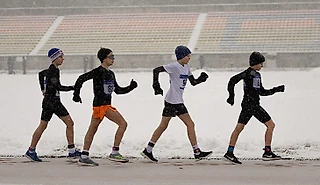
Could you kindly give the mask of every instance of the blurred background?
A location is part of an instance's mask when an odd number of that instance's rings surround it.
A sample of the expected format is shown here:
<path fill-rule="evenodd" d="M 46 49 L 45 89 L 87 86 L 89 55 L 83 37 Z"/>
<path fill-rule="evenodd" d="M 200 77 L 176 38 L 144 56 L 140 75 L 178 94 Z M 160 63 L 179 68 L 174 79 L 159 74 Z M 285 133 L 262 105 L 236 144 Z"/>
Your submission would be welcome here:
<path fill-rule="evenodd" d="M 46 52 L 53 47 L 57 47 L 65 52 L 65 61 L 61 68 L 70 71 L 85 72 L 99 65 L 96 54 L 100 47 L 111 48 L 116 58 L 113 68 L 123 70 L 143 71 L 161 65 L 175 61 L 174 50 L 177 45 L 187 45 L 193 53 L 190 65 L 195 69 L 219 70 L 223 71 L 247 67 L 250 53 L 254 51 L 261 51 L 266 57 L 265 69 L 274 70 L 301 70 L 320 67 L 320 2 L 316 0 L 181 0 L 119 0 L 115 1 L 107 0 L 9 0 L 0 0 L 0 72 L 12 74 L 27 74 L 47 68 L 50 63 Z"/>

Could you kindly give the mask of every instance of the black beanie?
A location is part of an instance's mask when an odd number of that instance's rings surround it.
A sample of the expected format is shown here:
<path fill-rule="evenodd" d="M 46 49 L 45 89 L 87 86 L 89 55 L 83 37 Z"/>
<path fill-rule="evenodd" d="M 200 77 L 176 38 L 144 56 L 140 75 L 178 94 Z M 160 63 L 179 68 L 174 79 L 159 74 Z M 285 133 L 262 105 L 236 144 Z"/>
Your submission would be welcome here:
<path fill-rule="evenodd" d="M 265 61 L 265 57 L 259 52 L 254 52 L 250 55 L 249 62 L 250 66 L 253 66 L 261 63 Z"/>
<path fill-rule="evenodd" d="M 175 53 L 177 60 L 180 60 L 190 54 L 191 54 L 191 51 L 185 46 L 179 45 L 181 46 L 177 46 L 175 50 Z"/>
<path fill-rule="evenodd" d="M 101 62 L 102 63 L 105 58 L 112 52 L 112 50 L 107 48 L 102 48 L 98 51 L 97 56 L 98 58 Z"/>

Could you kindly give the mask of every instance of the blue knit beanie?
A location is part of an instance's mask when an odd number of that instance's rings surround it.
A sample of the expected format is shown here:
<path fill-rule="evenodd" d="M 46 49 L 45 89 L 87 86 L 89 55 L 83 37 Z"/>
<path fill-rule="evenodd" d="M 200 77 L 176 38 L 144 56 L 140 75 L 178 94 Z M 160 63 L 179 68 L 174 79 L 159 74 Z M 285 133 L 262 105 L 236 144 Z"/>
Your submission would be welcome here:
<path fill-rule="evenodd" d="M 190 54 L 191 54 L 191 51 L 185 46 L 179 45 L 181 46 L 177 46 L 175 50 L 175 53 L 177 60 L 180 60 Z"/>
<path fill-rule="evenodd" d="M 58 48 L 51 48 L 48 52 L 48 57 L 50 58 L 51 62 L 52 62 L 59 57 L 63 55 L 63 51 Z"/>

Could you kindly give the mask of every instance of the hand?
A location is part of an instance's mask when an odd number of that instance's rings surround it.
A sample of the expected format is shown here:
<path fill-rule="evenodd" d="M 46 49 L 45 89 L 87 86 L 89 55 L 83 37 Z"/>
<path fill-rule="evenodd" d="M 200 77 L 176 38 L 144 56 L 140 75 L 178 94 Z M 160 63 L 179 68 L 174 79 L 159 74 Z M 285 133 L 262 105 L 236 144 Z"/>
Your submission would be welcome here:
<path fill-rule="evenodd" d="M 204 72 L 202 72 L 199 77 L 199 79 L 201 82 L 205 82 L 209 76 Z"/>
<path fill-rule="evenodd" d="M 234 95 L 229 95 L 228 99 L 225 101 L 228 103 L 232 106 L 234 105 Z"/>
<path fill-rule="evenodd" d="M 129 86 L 131 90 L 132 90 L 138 86 L 137 82 L 132 79 Z"/>
<path fill-rule="evenodd" d="M 274 88 L 275 92 L 284 92 L 285 88 L 285 86 L 283 85 L 279 85 L 281 86 L 278 86 Z"/>
<path fill-rule="evenodd" d="M 79 102 L 82 103 L 82 102 L 81 98 L 79 94 L 74 94 L 73 98 L 71 99 L 75 102 Z"/>
<path fill-rule="evenodd" d="M 161 88 L 159 83 L 154 83 L 152 86 L 154 90 L 154 94 L 156 95 L 161 94 L 163 97 L 163 90 Z"/>

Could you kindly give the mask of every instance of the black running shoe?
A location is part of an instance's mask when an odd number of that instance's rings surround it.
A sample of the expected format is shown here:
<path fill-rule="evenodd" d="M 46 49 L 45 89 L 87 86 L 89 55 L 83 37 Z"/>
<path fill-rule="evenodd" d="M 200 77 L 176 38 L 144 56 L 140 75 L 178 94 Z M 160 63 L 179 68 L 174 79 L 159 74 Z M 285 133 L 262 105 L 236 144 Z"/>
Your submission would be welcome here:
<path fill-rule="evenodd" d="M 158 160 L 154 158 L 152 152 L 150 153 L 149 154 L 145 148 L 140 154 L 144 157 L 153 162 L 158 162 Z"/>
<path fill-rule="evenodd" d="M 266 161 L 279 160 L 281 159 L 281 157 L 275 154 L 271 151 L 267 152 L 263 152 L 265 153 L 262 155 L 262 160 Z"/>
<path fill-rule="evenodd" d="M 213 152 L 211 151 L 206 152 L 202 151 L 201 150 L 199 155 L 198 153 L 198 155 L 194 154 L 195 160 L 197 161 L 207 158 L 211 156 Z"/>
<path fill-rule="evenodd" d="M 237 156 L 236 158 L 232 152 L 227 152 L 224 156 L 224 158 L 228 160 L 229 161 L 230 161 L 235 164 L 242 164 L 242 162 L 240 162 L 237 158 Z"/>

